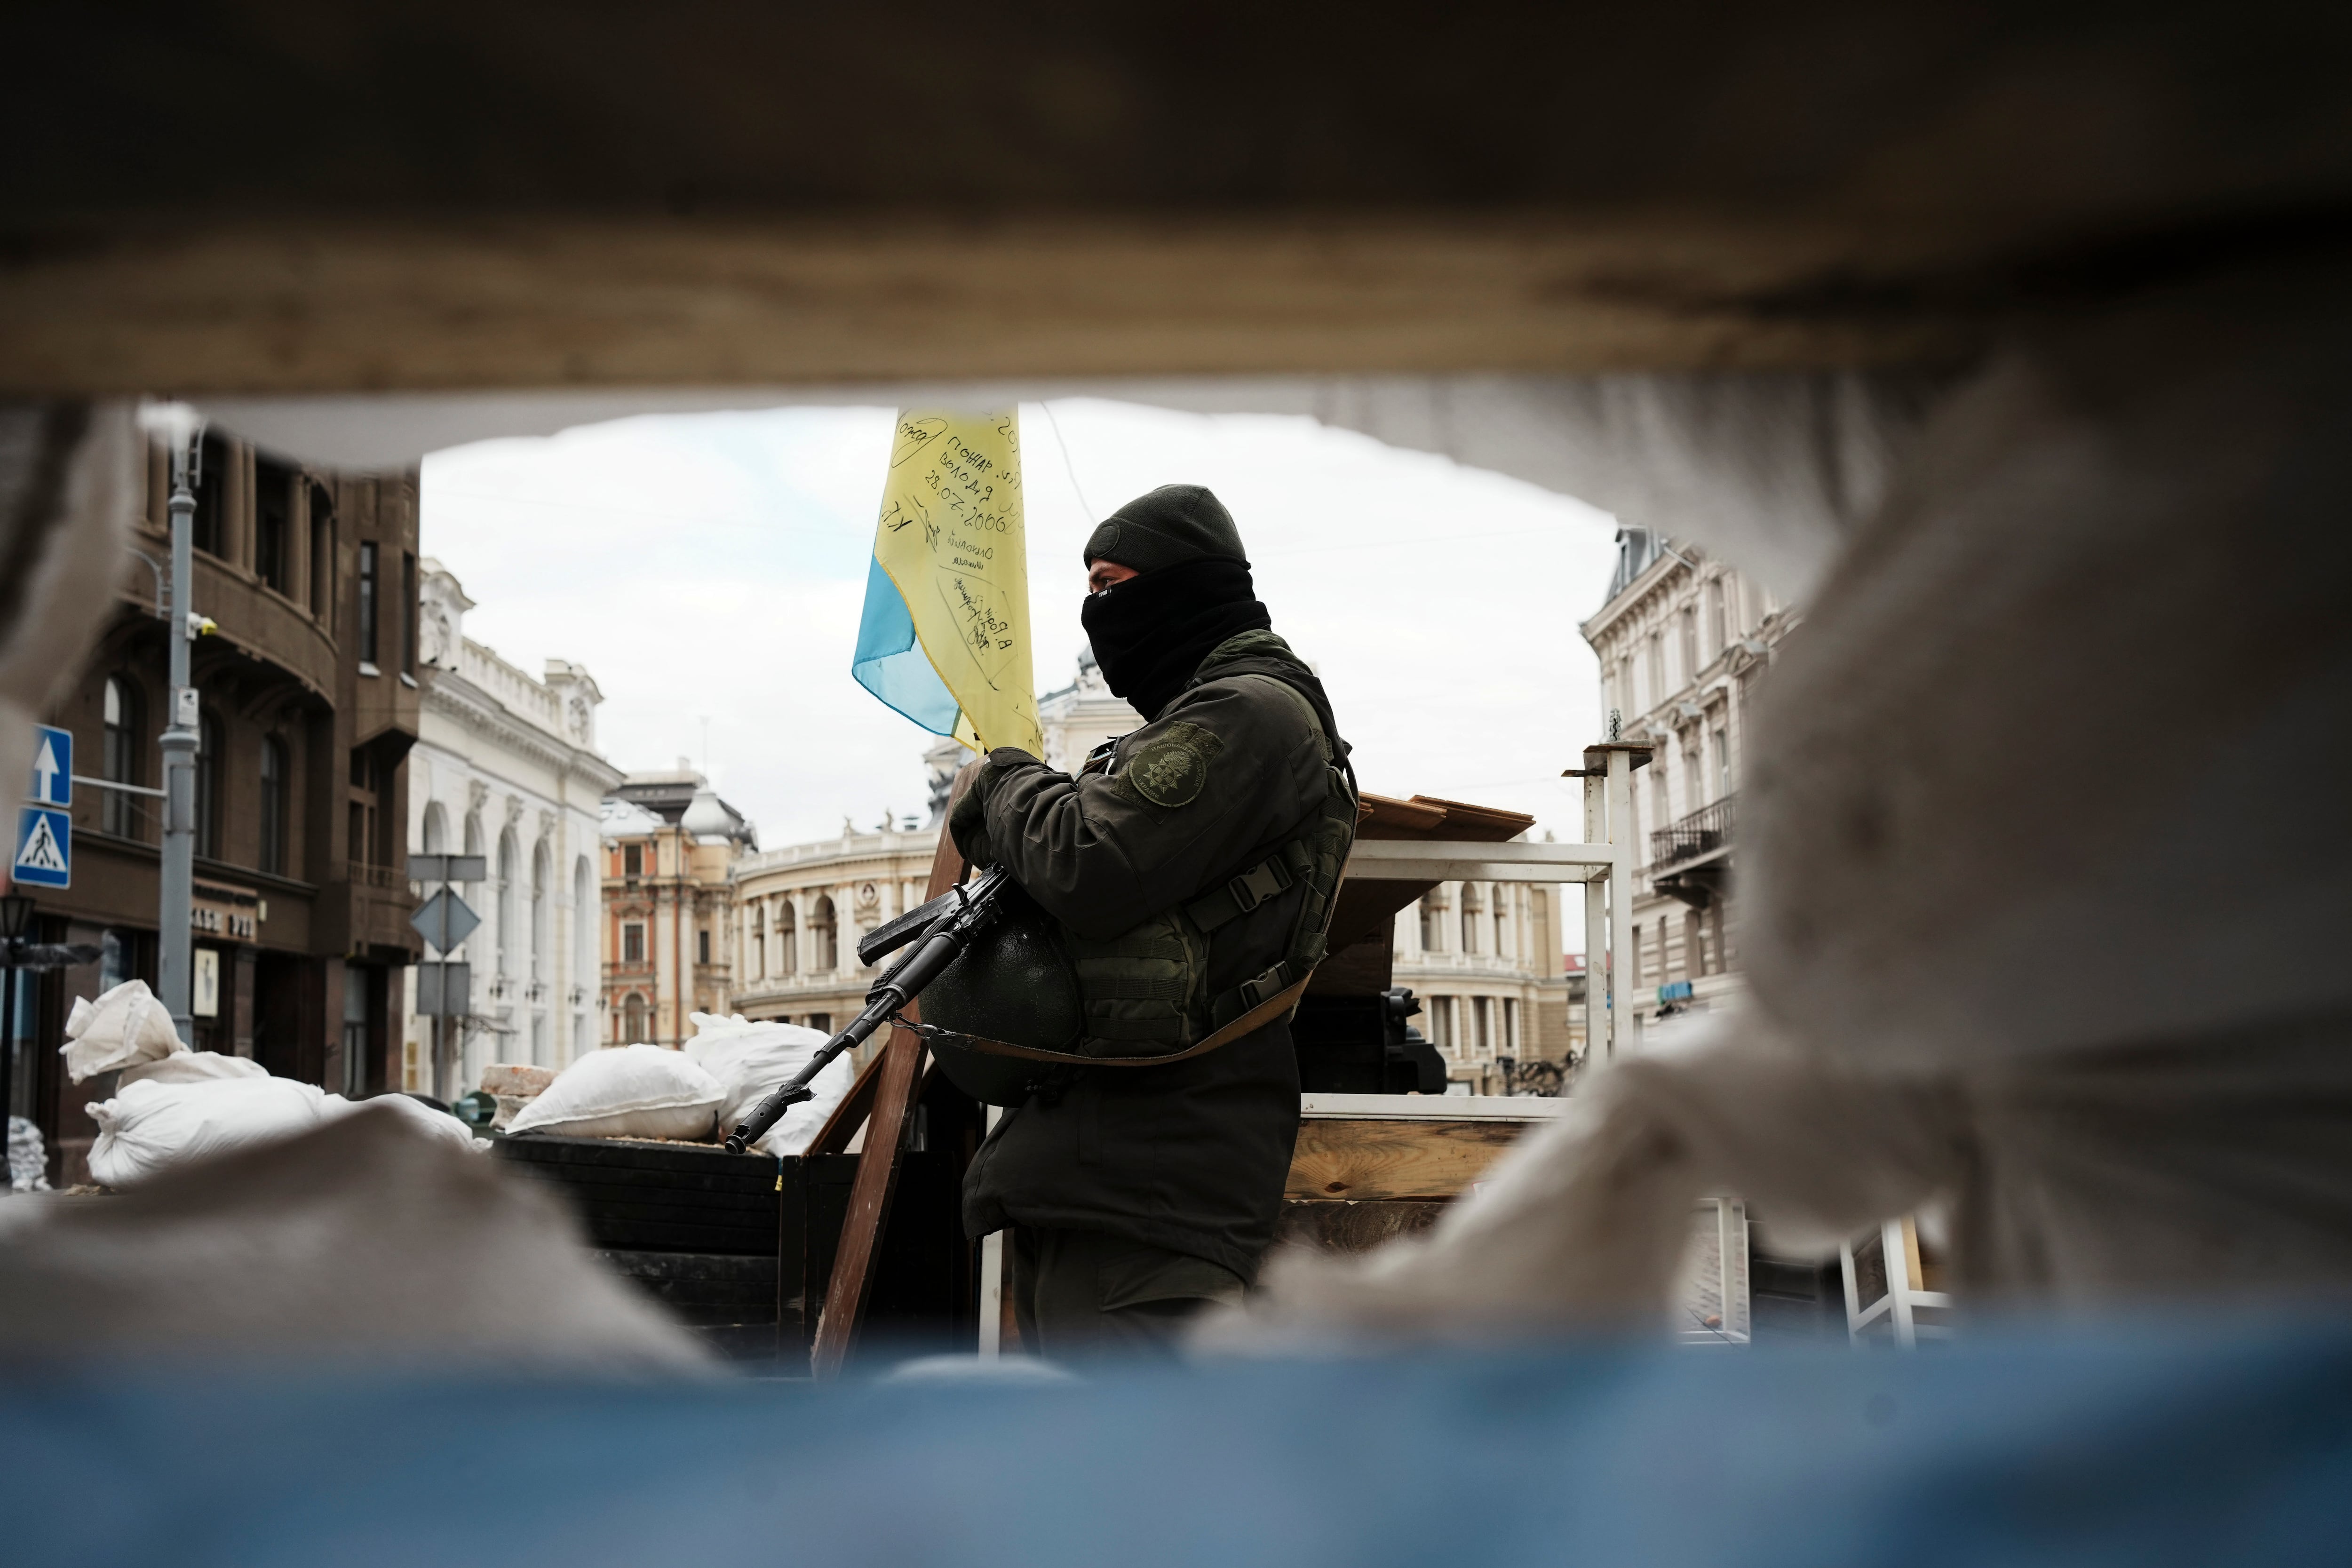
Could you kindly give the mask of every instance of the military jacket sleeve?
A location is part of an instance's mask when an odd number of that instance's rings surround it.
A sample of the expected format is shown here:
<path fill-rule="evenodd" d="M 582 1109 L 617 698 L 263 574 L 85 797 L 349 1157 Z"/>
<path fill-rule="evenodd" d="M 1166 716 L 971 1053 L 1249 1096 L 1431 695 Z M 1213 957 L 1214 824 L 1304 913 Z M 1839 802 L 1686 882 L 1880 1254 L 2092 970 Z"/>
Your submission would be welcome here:
<path fill-rule="evenodd" d="M 983 800 L 962 816 L 956 841 L 978 864 L 1001 863 L 1040 905 L 1082 937 L 1108 940 L 1238 872 L 1318 810 L 1327 790 L 1323 745 L 1306 704 L 1269 678 L 1246 675 L 1210 681 L 1181 695 L 1157 721 L 1121 740 L 1108 771 L 1071 777 L 1013 748 L 993 752 L 971 792 Z"/>

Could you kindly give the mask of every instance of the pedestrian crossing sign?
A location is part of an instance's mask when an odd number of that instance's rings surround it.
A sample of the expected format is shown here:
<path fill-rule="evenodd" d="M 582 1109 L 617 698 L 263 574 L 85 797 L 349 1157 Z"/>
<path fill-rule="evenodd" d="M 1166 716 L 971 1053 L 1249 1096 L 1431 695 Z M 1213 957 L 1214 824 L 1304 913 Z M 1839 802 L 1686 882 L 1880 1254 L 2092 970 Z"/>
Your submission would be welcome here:
<path fill-rule="evenodd" d="M 68 813 L 44 806 L 21 806 L 11 878 L 18 885 L 66 889 L 70 884 L 70 819 Z"/>

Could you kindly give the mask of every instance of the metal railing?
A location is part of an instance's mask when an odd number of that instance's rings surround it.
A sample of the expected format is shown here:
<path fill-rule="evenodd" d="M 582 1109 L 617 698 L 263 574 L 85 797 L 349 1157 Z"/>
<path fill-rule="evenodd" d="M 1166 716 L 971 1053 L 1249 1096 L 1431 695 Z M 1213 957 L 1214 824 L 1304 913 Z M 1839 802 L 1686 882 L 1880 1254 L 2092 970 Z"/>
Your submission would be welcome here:
<path fill-rule="evenodd" d="M 1656 871 L 1723 849 L 1729 845 L 1734 828 L 1736 795 L 1728 795 L 1666 826 L 1651 832 L 1651 870 Z"/>

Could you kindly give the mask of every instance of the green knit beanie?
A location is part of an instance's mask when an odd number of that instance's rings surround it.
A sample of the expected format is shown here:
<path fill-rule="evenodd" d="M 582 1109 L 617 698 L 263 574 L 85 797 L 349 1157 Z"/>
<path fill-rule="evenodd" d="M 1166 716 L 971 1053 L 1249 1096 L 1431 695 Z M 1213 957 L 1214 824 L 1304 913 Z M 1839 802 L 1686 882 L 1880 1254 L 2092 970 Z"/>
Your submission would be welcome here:
<path fill-rule="evenodd" d="M 1201 558 L 1222 557 L 1248 564 L 1233 517 L 1213 493 L 1202 485 L 1166 485 L 1127 503 L 1097 526 L 1085 546 L 1085 562 L 1090 566 L 1098 560 L 1108 560 L 1142 574 Z"/>

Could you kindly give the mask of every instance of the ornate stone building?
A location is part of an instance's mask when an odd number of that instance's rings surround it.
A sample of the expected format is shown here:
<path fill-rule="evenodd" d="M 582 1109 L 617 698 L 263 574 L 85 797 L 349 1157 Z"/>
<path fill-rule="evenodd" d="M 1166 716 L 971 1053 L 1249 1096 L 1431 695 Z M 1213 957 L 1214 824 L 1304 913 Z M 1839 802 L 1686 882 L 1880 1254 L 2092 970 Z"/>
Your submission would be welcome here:
<path fill-rule="evenodd" d="M 629 774 L 604 802 L 602 827 L 605 909 L 603 942 L 605 1043 L 680 1045 L 692 1035 L 692 1012 L 727 1013 L 737 1006 L 734 962 L 738 944 L 734 875 L 740 858 L 757 848 L 756 828 L 709 788 L 707 779 L 682 759 L 674 772 Z"/>
<path fill-rule="evenodd" d="M 623 778 L 595 750 L 594 714 L 602 695 L 583 667 L 552 658 L 537 679 L 463 635 L 463 615 L 473 606 L 455 574 L 429 556 L 422 562 L 419 611 L 420 738 L 411 755 L 407 842 L 412 852 L 483 856 L 487 879 L 456 888 L 483 922 L 456 953 L 473 966 L 472 1013 L 441 1037 L 446 1071 L 436 1070 L 434 1026 L 410 1013 L 404 1053 L 404 1086 L 432 1092 L 460 1094 L 478 1086 L 482 1068 L 494 1061 L 525 1062 L 559 1069 L 598 1040 L 601 881 L 597 868 L 600 802 Z"/>
<path fill-rule="evenodd" d="M 1737 994 L 1739 951 L 1733 871 L 1737 792 L 1751 690 L 1799 616 L 1755 584 L 1706 555 L 1643 529 L 1620 529 L 1618 563 L 1604 605 L 1580 627 L 1600 658 L 1603 709 L 1617 718 L 1622 739 L 1654 743 L 1651 763 L 1634 775 L 1634 827 L 1645 857 L 1634 887 L 1625 986 L 1635 1038 L 1643 1025 L 1676 1011 L 1709 1009 Z"/>
<path fill-rule="evenodd" d="M 855 950 L 861 935 L 921 901 L 933 858 L 937 830 L 908 826 L 855 832 L 845 821 L 840 837 L 745 855 L 733 867 L 736 942 L 732 1008 L 752 1017 L 782 1019 L 828 1031 L 847 1022 L 861 1008 L 876 971 L 858 964 Z"/>

